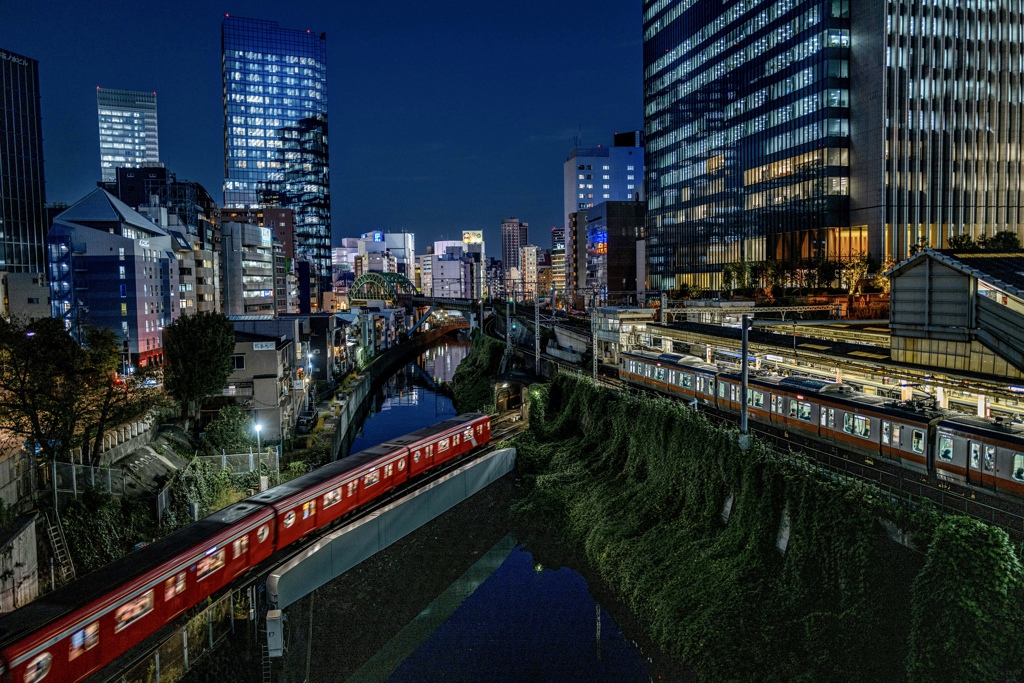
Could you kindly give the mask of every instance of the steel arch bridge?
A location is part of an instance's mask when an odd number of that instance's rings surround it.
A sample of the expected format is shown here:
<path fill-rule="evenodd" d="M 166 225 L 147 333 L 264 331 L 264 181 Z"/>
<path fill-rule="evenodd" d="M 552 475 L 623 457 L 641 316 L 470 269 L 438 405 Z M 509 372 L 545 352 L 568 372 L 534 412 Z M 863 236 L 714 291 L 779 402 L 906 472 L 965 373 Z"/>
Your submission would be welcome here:
<path fill-rule="evenodd" d="M 348 296 L 350 304 L 355 301 L 364 301 L 377 299 L 388 301 L 395 301 L 401 296 L 416 296 L 418 292 L 413 284 L 403 275 L 396 273 L 388 273 L 370 272 L 362 275 L 355 280 L 349 289 Z"/>

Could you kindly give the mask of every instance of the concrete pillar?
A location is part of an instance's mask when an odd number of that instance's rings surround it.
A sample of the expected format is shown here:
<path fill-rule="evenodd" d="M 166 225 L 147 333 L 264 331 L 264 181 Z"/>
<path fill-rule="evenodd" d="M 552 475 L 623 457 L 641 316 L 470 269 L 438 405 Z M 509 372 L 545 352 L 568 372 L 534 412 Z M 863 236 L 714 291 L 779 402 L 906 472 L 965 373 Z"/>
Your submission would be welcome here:
<path fill-rule="evenodd" d="M 901 381 L 901 401 L 911 401 L 913 398 L 913 387 L 908 385 L 905 381 Z"/>
<path fill-rule="evenodd" d="M 988 401 L 987 397 L 983 394 L 978 394 L 977 412 L 977 416 L 984 418 L 988 418 Z"/>
<path fill-rule="evenodd" d="M 938 386 L 936 389 L 936 403 L 939 409 L 948 409 L 948 398 L 945 391 L 944 387 Z"/>

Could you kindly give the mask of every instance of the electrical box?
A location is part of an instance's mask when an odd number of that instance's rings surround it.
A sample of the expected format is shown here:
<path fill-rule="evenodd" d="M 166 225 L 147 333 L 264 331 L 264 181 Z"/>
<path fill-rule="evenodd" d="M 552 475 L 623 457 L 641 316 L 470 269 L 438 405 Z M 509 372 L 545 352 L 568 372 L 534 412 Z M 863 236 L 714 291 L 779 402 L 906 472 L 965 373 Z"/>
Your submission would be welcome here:
<path fill-rule="evenodd" d="M 268 653 L 270 657 L 279 657 L 283 656 L 283 619 L 281 610 L 268 610 L 266 618 L 267 624 L 267 635 Z"/>

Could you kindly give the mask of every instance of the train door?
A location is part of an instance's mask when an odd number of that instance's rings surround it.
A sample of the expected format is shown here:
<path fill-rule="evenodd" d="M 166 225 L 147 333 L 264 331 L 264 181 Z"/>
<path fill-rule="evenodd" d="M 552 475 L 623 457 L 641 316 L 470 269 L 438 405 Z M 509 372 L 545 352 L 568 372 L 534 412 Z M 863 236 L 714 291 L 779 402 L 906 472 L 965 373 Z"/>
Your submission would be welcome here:
<path fill-rule="evenodd" d="M 973 485 L 983 486 L 984 479 L 983 475 L 982 456 L 984 446 L 980 441 L 969 440 L 967 445 L 968 459 L 968 479 Z"/>
<path fill-rule="evenodd" d="M 993 445 L 983 444 L 981 448 L 981 485 L 985 488 L 994 489 L 996 485 L 997 465 L 997 448 Z"/>

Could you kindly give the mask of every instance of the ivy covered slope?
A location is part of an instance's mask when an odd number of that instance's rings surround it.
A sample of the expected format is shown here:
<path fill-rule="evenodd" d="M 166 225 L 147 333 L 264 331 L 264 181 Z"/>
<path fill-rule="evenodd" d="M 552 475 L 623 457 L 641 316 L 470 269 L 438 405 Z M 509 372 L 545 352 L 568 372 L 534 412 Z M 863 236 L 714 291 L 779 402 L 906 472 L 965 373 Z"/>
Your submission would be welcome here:
<path fill-rule="evenodd" d="M 548 386 L 531 389 L 531 429 L 518 439 L 518 466 L 528 485 L 526 497 L 517 504 L 530 523 L 560 530 L 583 547 L 590 562 L 647 625 L 655 642 L 693 667 L 704 681 L 798 682 L 993 681 L 1024 676 L 1024 641 L 1021 637 L 1022 574 L 1020 563 L 1005 533 L 969 520 L 924 515 L 915 520 L 928 551 L 925 556 L 890 541 L 877 519 L 898 514 L 864 487 L 826 482 L 798 457 L 774 452 L 758 442 L 749 453 L 738 450 L 736 432 L 712 425 L 702 415 L 668 400 L 621 396 L 564 374 Z M 783 516 L 790 520 L 788 547 L 784 553 L 777 548 Z M 731 499 L 731 513 L 723 523 L 723 511 Z"/>
<path fill-rule="evenodd" d="M 499 371 L 504 348 L 502 343 L 477 331 L 473 335 L 470 354 L 459 363 L 452 381 L 455 408 L 459 413 L 476 412 L 492 412 L 494 397 L 490 381 Z"/>

